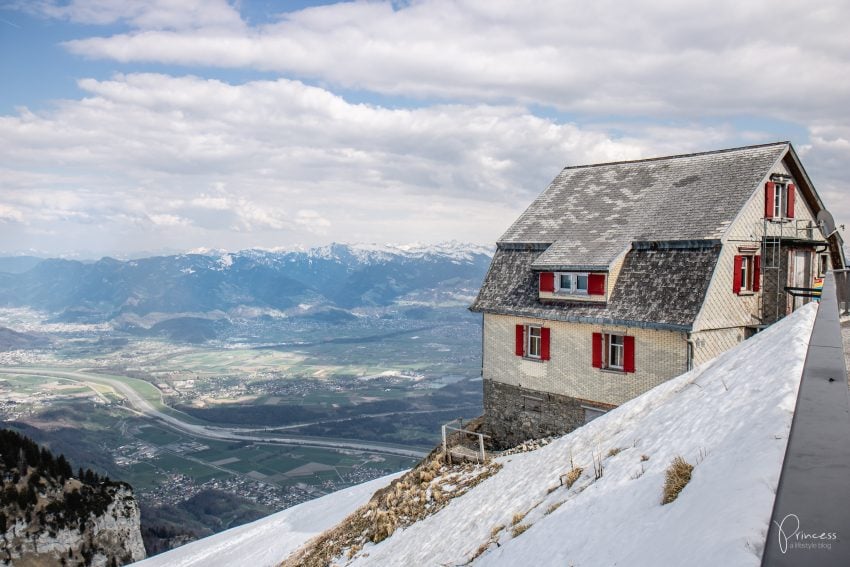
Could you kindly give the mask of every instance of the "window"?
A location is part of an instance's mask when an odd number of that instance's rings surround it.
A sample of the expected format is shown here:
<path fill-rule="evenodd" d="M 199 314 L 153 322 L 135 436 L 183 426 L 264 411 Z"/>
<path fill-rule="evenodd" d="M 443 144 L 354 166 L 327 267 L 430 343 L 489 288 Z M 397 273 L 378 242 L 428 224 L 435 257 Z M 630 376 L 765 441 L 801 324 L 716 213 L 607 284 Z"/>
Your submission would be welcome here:
<path fill-rule="evenodd" d="M 774 205 L 772 215 L 773 218 L 780 218 L 784 216 L 784 211 L 783 204 L 785 204 L 787 200 L 787 186 L 783 183 L 774 183 Z"/>
<path fill-rule="evenodd" d="M 550 359 L 550 355 L 551 329 L 537 324 L 518 324 L 516 327 L 515 350 L 516 355 L 527 359 L 544 361 Z"/>
<path fill-rule="evenodd" d="M 541 354 L 541 327 L 529 326 L 526 334 L 527 338 L 526 355 L 531 358 L 540 358 Z"/>
<path fill-rule="evenodd" d="M 606 296 L 606 275 L 602 273 L 574 272 L 540 272 L 539 277 L 539 291 L 543 293 L 553 293 L 559 295 L 589 295 Z"/>
<path fill-rule="evenodd" d="M 752 254 L 743 254 L 734 256 L 733 283 L 733 292 L 740 295 L 746 293 L 755 292 L 760 290 L 760 256 Z"/>
<path fill-rule="evenodd" d="M 635 362 L 634 358 L 635 346 L 634 337 L 615 333 L 593 333 L 592 350 L 592 364 L 594 368 L 606 369 L 628 373 L 635 372 Z"/>
<path fill-rule="evenodd" d="M 795 198 L 795 184 L 782 181 L 771 181 L 766 184 L 765 189 L 765 217 L 769 219 L 786 219 L 794 218 Z"/>
<path fill-rule="evenodd" d="M 588 273 L 558 273 L 557 282 L 558 286 L 555 290 L 556 293 L 588 294 Z"/>
<path fill-rule="evenodd" d="M 623 362 L 624 358 L 623 354 L 624 346 L 624 337 L 620 335 L 605 334 L 605 338 L 607 345 L 605 351 L 607 355 L 606 359 L 603 363 L 606 367 L 619 370 L 623 370 Z"/>

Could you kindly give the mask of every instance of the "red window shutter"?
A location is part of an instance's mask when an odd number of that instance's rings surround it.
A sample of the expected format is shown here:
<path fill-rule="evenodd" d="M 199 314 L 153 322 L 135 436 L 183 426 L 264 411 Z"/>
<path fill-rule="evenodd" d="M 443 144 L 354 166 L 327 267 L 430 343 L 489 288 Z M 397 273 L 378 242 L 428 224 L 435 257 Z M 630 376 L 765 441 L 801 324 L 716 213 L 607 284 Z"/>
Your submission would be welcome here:
<path fill-rule="evenodd" d="M 753 282 L 752 291 L 756 292 L 760 291 L 760 255 L 754 256 L 753 278 Z"/>
<path fill-rule="evenodd" d="M 774 213 L 775 183 L 773 182 L 767 182 L 765 186 L 765 218 L 772 218 Z"/>
<path fill-rule="evenodd" d="M 588 279 L 588 295 L 605 295 L 605 274 L 589 274 Z"/>
<path fill-rule="evenodd" d="M 515 352 L 517 356 L 524 356 L 524 326 L 517 323 L 515 330 Z"/>
<path fill-rule="evenodd" d="M 541 272 L 539 276 L 539 292 L 554 292 L 554 272 Z"/>
<path fill-rule="evenodd" d="M 741 288 L 741 274 L 742 270 L 743 258 L 741 255 L 734 256 L 733 279 L 733 292 L 736 294 L 740 294 Z"/>
<path fill-rule="evenodd" d="M 796 193 L 794 184 L 789 183 L 787 186 L 787 201 L 786 218 L 794 218 L 795 197 L 795 193 Z"/>
<path fill-rule="evenodd" d="M 635 372 L 635 363 L 634 358 L 635 352 L 634 337 L 632 336 L 624 336 L 624 372 L 631 373 Z"/>
<path fill-rule="evenodd" d="M 595 368 L 602 368 L 602 360 L 603 338 L 601 333 L 593 333 L 592 338 L 592 366 Z"/>
<path fill-rule="evenodd" d="M 550 333 L 551 329 L 544 326 L 541 330 L 541 360 L 550 360 Z"/>

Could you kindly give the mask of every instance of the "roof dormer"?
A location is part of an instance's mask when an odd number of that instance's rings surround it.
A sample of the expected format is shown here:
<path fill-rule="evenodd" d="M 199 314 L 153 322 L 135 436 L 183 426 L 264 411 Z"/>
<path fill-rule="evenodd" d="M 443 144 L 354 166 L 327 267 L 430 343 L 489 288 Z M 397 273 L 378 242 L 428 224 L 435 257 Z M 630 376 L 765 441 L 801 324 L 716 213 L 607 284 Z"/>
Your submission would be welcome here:
<path fill-rule="evenodd" d="M 551 272 L 545 271 L 539 273 L 539 300 L 564 300 L 586 302 L 606 302 L 608 298 L 607 272 L 587 271 L 559 271 Z"/>

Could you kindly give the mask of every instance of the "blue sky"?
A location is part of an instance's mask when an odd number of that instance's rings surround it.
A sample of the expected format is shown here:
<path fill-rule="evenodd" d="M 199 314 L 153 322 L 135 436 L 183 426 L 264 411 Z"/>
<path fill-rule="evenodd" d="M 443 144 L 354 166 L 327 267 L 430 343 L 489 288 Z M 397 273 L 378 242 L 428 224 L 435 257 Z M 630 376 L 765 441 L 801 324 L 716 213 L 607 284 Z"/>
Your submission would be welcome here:
<path fill-rule="evenodd" d="M 409 243 L 457 240 L 491 244 L 563 166 L 699 151 L 791 139 L 815 184 L 839 223 L 850 223 L 850 196 L 844 174 L 850 153 L 850 45 L 844 26 L 850 15 L 845 2 L 821 2 L 805 9 L 795 2 L 691 2 L 540 1 L 525 3 L 476 0 L 336 3 L 204 0 L 16 0 L 0 2 L 0 253 L 99 256 L 195 249 L 312 246 L 332 241 Z"/>

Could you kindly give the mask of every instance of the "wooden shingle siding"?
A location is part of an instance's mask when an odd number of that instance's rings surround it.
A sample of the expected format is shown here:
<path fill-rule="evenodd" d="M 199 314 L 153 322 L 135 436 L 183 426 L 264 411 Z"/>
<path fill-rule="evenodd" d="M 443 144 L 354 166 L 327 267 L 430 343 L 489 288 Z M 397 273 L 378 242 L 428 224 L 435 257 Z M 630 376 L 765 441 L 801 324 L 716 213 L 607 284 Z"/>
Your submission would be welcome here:
<path fill-rule="evenodd" d="M 763 284 L 758 291 L 750 294 L 736 295 L 733 290 L 735 256 L 740 255 L 742 247 L 751 247 L 757 255 L 762 253 L 761 243 L 765 233 L 764 215 L 766 192 L 762 189 L 767 184 L 771 174 L 792 175 L 784 163 L 779 161 L 754 188 L 753 194 L 722 239 L 722 249 L 701 309 L 693 324 L 693 332 L 739 327 L 738 332 L 734 334 L 743 338 L 743 327 L 762 324 L 761 293 L 779 294 L 784 299 L 784 290 L 778 290 L 775 281 L 768 286 L 768 279 L 775 279 L 781 271 L 783 280 L 788 265 L 783 261 L 779 271 L 765 268 L 766 258 L 760 258 L 760 269 Z M 815 221 L 814 215 L 804 199 L 796 198 L 794 204 L 794 220 L 783 224 L 767 222 L 768 235 L 778 235 L 781 229 L 787 238 L 793 227 Z M 733 333 L 721 333 L 724 339 L 711 343 L 716 345 L 723 344 L 729 348 L 734 345 L 729 338 Z M 819 230 L 815 229 L 812 236 L 818 240 L 826 241 Z M 726 350 L 719 347 L 711 349 L 715 356 Z M 764 322 L 774 322 L 768 318 Z M 796 185 L 796 180 L 792 178 L 792 182 Z"/>

